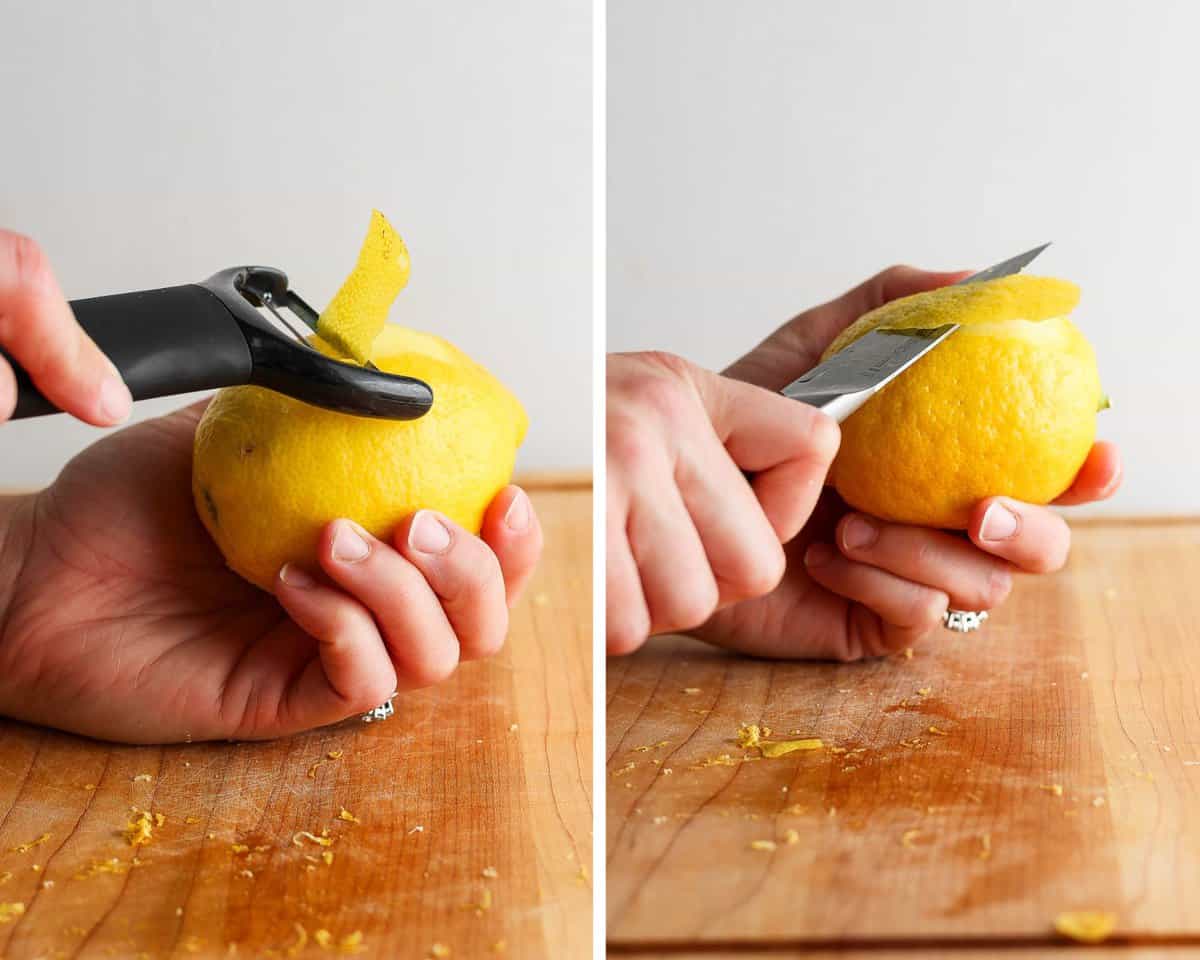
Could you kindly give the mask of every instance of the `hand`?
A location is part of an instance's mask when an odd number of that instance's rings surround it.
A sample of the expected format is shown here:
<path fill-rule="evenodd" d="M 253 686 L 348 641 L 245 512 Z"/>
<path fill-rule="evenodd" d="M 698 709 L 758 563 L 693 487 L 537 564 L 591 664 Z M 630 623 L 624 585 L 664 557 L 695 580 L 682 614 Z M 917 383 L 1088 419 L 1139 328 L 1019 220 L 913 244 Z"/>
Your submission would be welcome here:
<path fill-rule="evenodd" d="M 840 438 L 836 424 L 824 414 L 764 389 L 705 371 L 679 358 L 661 354 L 628 354 L 609 357 L 607 385 L 607 635 L 609 652 L 622 654 L 638 647 L 650 633 L 692 629 L 707 621 L 715 609 L 772 591 L 784 573 L 785 559 L 782 545 L 796 536 L 814 507 Z M 742 471 L 755 473 L 749 483 Z"/>
<path fill-rule="evenodd" d="M 133 400 L 119 373 L 76 321 L 53 276 L 45 256 L 31 239 L 0 229 L 0 345 L 17 361 L 48 400 L 84 421 L 97 426 L 113 426 L 128 418 Z M 11 365 L 0 355 L 0 423 L 11 418 L 16 402 L 16 381 Z"/>
<path fill-rule="evenodd" d="M 994 609 L 1009 593 L 1014 572 L 1047 573 L 1062 567 L 1069 551 L 1070 531 L 1063 519 L 1048 509 L 999 497 L 977 504 L 966 536 L 891 523 L 853 512 L 829 489 L 801 534 L 786 547 L 787 569 L 779 585 L 769 594 L 720 610 L 694 633 L 712 642 L 758 656 L 850 659 L 887 654 L 911 645 L 938 626 L 947 607 L 977 611 Z M 885 271 L 844 296 L 795 318 L 730 368 L 727 374 L 776 391 L 817 362 L 821 353 L 838 332 L 862 314 L 890 300 L 954 282 L 965 273 L 928 273 L 901 266 Z M 1094 446 L 1069 491 L 1056 502 L 1062 506 L 1108 498 L 1119 486 L 1122 466 L 1115 446 L 1100 442 Z"/>
<path fill-rule="evenodd" d="M 114 433 L 82 452 L 43 493 L 1 502 L 7 524 L 0 535 L 0 713 L 101 738 L 134 742 L 272 738 L 369 711 L 393 693 L 435 683 L 452 673 L 459 661 L 493 655 L 504 642 L 510 605 L 532 573 L 543 543 L 540 526 L 527 496 L 513 485 L 498 494 L 486 514 L 480 539 L 427 510 L 408 519 L 388 542 L 358 535 L 350 520 L 335 520 L 323 531 L 319 571 L 287 567 L 271 597 L 232 574 L 195 514 L 190 487 L 193 434 L 204 403 Z"/>

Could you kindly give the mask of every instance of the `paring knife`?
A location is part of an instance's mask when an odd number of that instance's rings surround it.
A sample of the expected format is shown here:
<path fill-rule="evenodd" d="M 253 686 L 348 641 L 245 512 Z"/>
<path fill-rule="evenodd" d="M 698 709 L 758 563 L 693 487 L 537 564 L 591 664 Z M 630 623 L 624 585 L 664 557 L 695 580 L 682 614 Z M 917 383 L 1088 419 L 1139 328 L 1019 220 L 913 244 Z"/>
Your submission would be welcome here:
<path fill-rule="evenodd" d="M 841 423 L 888 383 L 957 330 L 959 324 L 948 324 L 932 329 L 874 330 L 783 388 L 783 395 L 818 408 Z M 1018 273 L 1048 247 L 1046 243 L 965 278 L 955 284 L 967 284 L 1000 278 Z"/>

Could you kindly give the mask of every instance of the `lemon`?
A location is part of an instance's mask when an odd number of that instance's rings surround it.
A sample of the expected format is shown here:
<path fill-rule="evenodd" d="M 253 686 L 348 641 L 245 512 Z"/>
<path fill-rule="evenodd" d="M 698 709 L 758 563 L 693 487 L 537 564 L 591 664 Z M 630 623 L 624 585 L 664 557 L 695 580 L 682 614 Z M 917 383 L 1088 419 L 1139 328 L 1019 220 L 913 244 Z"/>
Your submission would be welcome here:
<path fill-rule="evenodd" d="M 1046 504 L 1068 489 L 1094 442 L 1096 413 L 1104 404 L 1094 351 L 1068 317 L 1078 302 L 1079 288 L 1065 280 L 1019 275 L 995 280 L 948 287 L 895 300 L 859 318 L 828 347 L 824 360 L 875 328 L 930 328 L 954 321 L 962 327 L 876 395 L 842 424 L 842 445 L 831 472 L 831 481 L 844 500 L 858 510 L 896 522 L 954 529 L 966 528 L 972 507 L 987 496 L 1004 495 L 1036 504 Z"/>
<path fill-rule="evenodd" d="M 450 343 L 435 336 L 380 321 L 400 287 L 396 266 L 402 259 L 407 278 L 407 254 L 400 239 L 377 211 L 355 271 L 321 318 L 313 345 L 324 353 L 371 361 L 383 371 L 417 377 L 432 386 L 434 401 L 430 411 L 413 422 L 353 417 L 313 406 L 262 388 L 249 386 L 222 389 L 211 402 L 197 427 L 194 443 L 193 494 L 199 515 L 233 571 L 268 591 L 285 562 L 315 570 L 320 531 L 332 518 L 350 517 L 376 536 L 385 537 L 407 516 L 421 508 L 436 509 L 469 530 L 478 533 L 488 504 L 509 481 L 529 421 L 519 401 L 490 373 Z"/>

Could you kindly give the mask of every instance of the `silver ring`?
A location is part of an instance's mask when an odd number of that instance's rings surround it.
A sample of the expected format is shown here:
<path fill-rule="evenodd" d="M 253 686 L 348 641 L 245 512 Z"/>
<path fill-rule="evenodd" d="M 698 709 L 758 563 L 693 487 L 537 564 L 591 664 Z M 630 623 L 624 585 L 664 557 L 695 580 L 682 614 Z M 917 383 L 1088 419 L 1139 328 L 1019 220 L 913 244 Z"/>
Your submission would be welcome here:
<path fill-rule="evenodd" d="M 989 617 L 988 611 L 968 611 L 949 609 L 942 615 L 942 624 L 947 630 L 965 634 L 978 630 Z"/>
<path fill-rule="evenodd" d="M 383 703 L 360 716 L 363 723 L 381 722 L 393 716 L 395 712 L 393 704 L 394 699 L 398 696 L 398 691 L 394 691 L 392 695 Z"/>

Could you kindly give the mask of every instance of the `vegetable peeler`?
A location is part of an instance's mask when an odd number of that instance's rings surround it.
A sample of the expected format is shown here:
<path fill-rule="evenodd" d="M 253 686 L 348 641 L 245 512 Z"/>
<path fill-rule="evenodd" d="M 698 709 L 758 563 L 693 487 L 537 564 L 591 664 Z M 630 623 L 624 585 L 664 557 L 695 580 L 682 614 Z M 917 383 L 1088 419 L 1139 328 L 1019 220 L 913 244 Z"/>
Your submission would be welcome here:
<path fill-rule="evenodd" d="M 136 400 L 248 384 L 264 387 L 316 406 L 356 416 L 402 420 L 415 420 L 431 410 L 433 390 L 422 380 L 383 373 L 371 364 L 362 367 L 327 357 L 306 342 L 317 326 L 318 313 L 290 288 L 285 272 L 266 266 L 239 266 L 220 271 L 201 283 L 76 300 L 69 303 L 79 323 L 115 365 Z M 17 395 L 14 419 L 59 413 L 8 355 L 0 351 L 16 373 Z"/>
<path fill-rule="evenodd" d="M 841 423 L 897 376 L 957 330 L 960 325 L 951 323 L 932 329 L 874 330 L 798 378 L 780 391 L 787 397 L 815 406 Z M 956 286 L 996 279 L 1018 273 L 1048 247 L 1047 243 L 957 281 Z"/>

